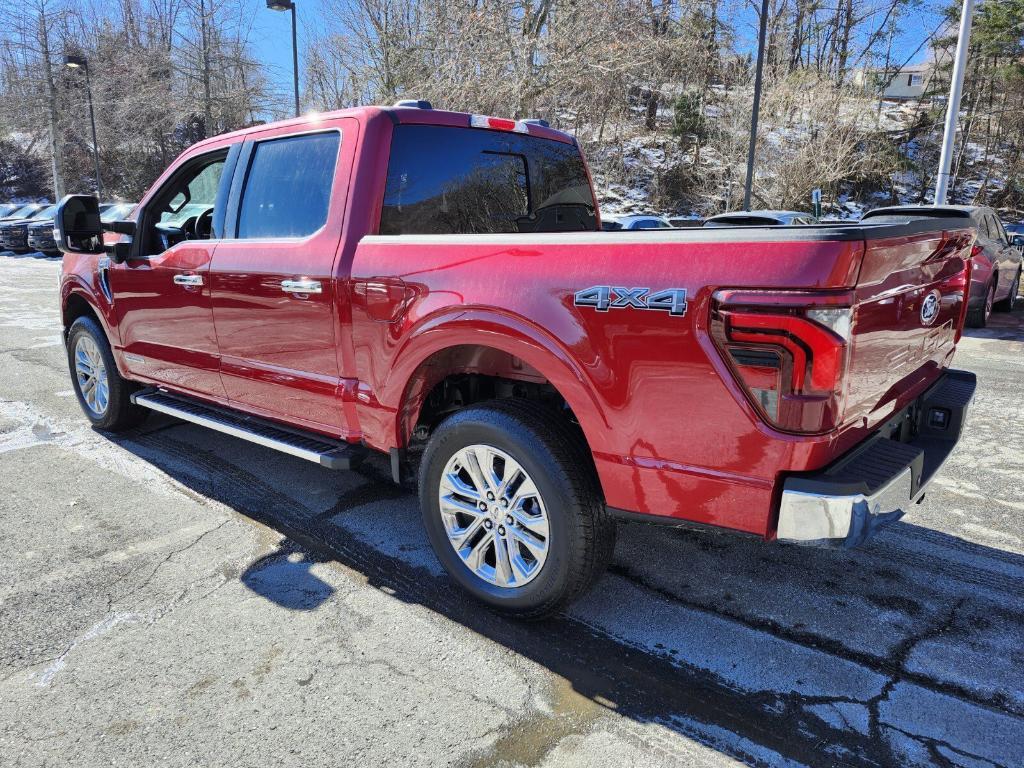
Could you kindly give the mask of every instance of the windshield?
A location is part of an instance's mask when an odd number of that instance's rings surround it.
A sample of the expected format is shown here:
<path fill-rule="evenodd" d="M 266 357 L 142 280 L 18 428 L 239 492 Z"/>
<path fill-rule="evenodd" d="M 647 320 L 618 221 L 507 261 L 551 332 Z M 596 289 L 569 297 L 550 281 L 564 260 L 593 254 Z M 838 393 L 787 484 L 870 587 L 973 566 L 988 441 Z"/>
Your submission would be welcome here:
<path fill-rule="evenodd" d="M 28 204 L 18 209 L 9 215 L 8 218 L 31 218 L 38 209 L 38 204 Z"/>
<path fill-rule="evenodd" d="M 55 216 L 58 205 L 51 205 L 42 209 L 30 218 L 42 220 L 45 219 L 51 219 Z"/>

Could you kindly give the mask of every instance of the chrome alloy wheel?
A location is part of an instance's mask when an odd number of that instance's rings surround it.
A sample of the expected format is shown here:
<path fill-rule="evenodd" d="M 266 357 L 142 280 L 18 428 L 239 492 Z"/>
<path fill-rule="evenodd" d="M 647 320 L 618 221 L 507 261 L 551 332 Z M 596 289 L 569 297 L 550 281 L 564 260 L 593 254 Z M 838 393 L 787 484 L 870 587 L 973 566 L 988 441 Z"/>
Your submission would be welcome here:
<path fill-rule="evenodd" d="M 109 387 L 105 363 L 96 342 L 89 335 L 81 335 L 75 346 L 75 375 L 83 400 L 94 416 L 103 417 L 109 405 Z"/>
<path fill-rule="evenodd" d="M 441 478 L 439 491 L 440 513 L 450 543 L 463 562 L 476 576 L 493 585 L 505 588 L 518 588 L 533 580 L 540 572 L 546 560 L 550 545 L 549 521 L 545 505 L 535 484 L 520 464 L 507 453 L 491 446 L 476 444 L 461 449 L 448 461 Z"/>

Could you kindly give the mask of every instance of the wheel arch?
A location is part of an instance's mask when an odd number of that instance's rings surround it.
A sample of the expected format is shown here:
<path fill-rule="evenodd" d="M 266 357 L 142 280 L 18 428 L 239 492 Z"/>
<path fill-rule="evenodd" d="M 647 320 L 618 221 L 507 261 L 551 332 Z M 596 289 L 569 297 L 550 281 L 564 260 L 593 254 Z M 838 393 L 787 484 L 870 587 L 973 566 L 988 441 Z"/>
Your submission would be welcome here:
<path fill-rule="evenodd" d="M 396 357 L 389 380 L 388 391 L 393 395 L 396 406 L 393 437 L 395 446 L 407 446 L 428 397 L 437 386 L 453 377 L 473 374 L 529 387 L 543 387 L 561 399 L 577 421 L 591 450 L 598 450 L 604 446 L 609 425 L 599 398 L 583 369 L 561 342 L 523 318 L 482 310 L 470 310 L 449 318 L 435 318 L 411 337 Z"/>

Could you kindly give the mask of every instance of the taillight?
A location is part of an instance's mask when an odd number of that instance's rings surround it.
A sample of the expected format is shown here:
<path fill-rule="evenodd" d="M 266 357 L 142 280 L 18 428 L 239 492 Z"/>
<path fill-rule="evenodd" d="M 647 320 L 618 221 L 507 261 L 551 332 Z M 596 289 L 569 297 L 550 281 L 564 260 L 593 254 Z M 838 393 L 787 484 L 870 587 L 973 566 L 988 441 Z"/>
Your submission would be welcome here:
<path fill-rule="evenodd" d="M 939 288 L 942 295 L 955 294 L 962 295 L 962 304 L 956 327 L 954 342 L 958 343 L 962 336 L 967 314 L 969 307 L 971 277 L 974 265 L 973 258 L 964 259 L 964 269 L 945 281 Z M 972 248 L 972 257 L 976 255 Z M 980 246 L 974 246 L 975 250 Z"/>
<path fill-rule="evenodd" d="M 495 130 L 509 131 L 526 134 L 529 132 L 528 125 L 526 121 L 480 115 L 471 115 L 470 120 L 470 126 L 476 128 L 485 128 Z"/>
<path fill-rule="evenodd" d="M 802 433 L 826 433 L 841 424 L 845 395 L 845 374 L 849 358 L 850 336 L 854 318 L 853 295 L 848 292 L 825 292 L 807 293 L 761 291 L 718 291 L 714 297 L 711 322 L 711 335 L 723 358 L 753 406 L 766 421 L 779 430 Z"/>

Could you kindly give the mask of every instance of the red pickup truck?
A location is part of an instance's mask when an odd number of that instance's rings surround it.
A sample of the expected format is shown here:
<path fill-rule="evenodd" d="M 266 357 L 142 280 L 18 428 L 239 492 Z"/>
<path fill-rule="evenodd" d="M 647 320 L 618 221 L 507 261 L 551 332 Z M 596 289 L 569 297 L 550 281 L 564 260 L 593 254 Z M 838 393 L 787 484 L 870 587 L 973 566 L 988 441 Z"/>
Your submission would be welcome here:
<path fill-rule="evenodd" d="M 388 454 L 396 482 L 416 471 L 426 533 L 442 565 L 472 594 L 503 611 L 532 618 L 559 609 L 591 584 L 612 555 L 616 519 L 708 526 L 802 544 L 852 546 L 915 503 L 957 442 L 975 386 L 973 374 L 948 369 L 964 320 L 974 230 L 959 220 L 937 218 L 871 224 L 602 232 L 589 174 L 576 140 L 541 123 L 434 110 L 422 103 L 346 110 L 246 129 L 194 144 L 164 172 L 128 220 L 101 224 L 93 197 L 65 197 L 56 222 L 64 257 L 59 297 L 72 380 L 85 414 L 99 430 L 128 429 L 153 409 L 337 469 L 351 468 L 371 450 Z"/>

